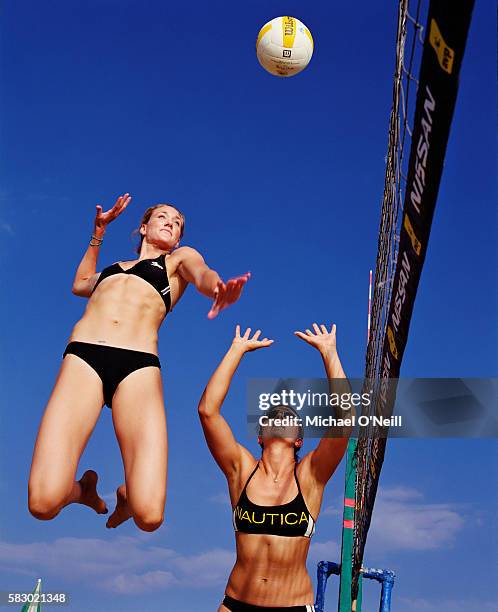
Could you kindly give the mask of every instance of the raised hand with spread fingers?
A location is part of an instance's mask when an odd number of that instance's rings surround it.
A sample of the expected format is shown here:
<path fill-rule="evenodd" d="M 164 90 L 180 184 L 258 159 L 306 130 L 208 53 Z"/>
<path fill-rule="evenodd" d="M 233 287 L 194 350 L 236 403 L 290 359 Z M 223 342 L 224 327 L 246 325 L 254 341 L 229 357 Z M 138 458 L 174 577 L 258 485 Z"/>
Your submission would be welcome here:
<path fill-rule="evenodd" d="M 314 332 L 307 328 L 304 333 L 300 331 L 295 331 L 294 334 L 321 352 L 321 354 L 336 352 L 336 325 L 332 324 L 330 332 L 324 324 L 318 325 L 317 323 L 313 323 L 312 325 Z"/>
<path fill-rule="evenodd" d="M 112 208 L 104 212 L 102 205 L 96 205 L 96 215 L 94 225 L 95 230 L 94 232 L 94 236 L 103 235 L 108 224 L 117 218 L 126 208 L 131 201 L 132 198 L 129 193 L 126 193 L 118 197 Z"/>
<path fill-rule="evenodd" d="M 236 326 L 235 336 L 232 343 L 232 347 L 240 349 L 244 352 L 248 352 L 267 347 L 271 345 L 274 341 L 265 337 L 260 340 L 261 332 L 259 329 L 251 336 L 251 328 L 246 329 L 243 335 L 241 335 L 241 331 L 240 324 Z"/>

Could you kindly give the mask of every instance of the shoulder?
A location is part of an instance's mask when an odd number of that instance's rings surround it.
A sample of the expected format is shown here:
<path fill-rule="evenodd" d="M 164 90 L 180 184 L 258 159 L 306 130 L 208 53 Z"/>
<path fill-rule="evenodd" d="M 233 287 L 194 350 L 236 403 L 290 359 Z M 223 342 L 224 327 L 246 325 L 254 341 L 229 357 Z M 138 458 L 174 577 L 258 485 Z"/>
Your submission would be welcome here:
<path fill-rule="evenodd" d="M 177 261 L 179 263 L 192 259 L 202 259 L 201 254 L 195 249 L 189 246 L 181 246 L 173 251 L 168 257 L 169 259 Z"/>
<path fill-rule="evenodd" d="M 298 475 L 299 481 L 303 483 L 307 483 L 311 481 L 315 484 L 311 467 L 311 462 L 314 451 L 312 450 L 302 457 L 297 464 L 296 469 L 296 474 Z"/>
<path fill-rule="evenodd" d="M 312 515 L 316 520 L 319 514 L 326 482 L 317 479 L 312 466 L 313 450 L 300 460 L 296 468 L 296 474 L 303 497 L 307 506 Z"/>
<path fill-rule="evenodd" d="M 231 488 L 233 487 L 237 498 L 240 496 L 241 491 L 252 472 L 253 472 L 258 461 L 249 450 L 239 443 L 237 443 L 239 451 L 239 458 L 237 467 L 232 474 L 226 476 Z"/>
<path fill-rule="evenodd" d="M 250 451 L 240 443 L 237 443 L 238 450 L 239 454 L 237 464 L 237 468 L 232 476 L 235 480 L 242 481 L 239 479 L 245 480 L 254 468 L 258 461 Z"/>
<path fill-rule="evenodd" d="M 249 450 L 239 443 L 238 444 L 241 455 L 241 460 L 243 468 L 252 467 L 253 468 L 257 460 L 254 456 Z"/>
<path fill-rule="evenodd" d="M 173 255 L 177 255 L 181 257 L 196 256 L 200 256 L 200 254 L 195 248 L 188 246 L 181 246 L 176 249 L 172 254 Z"/>
<path fill-rule="evenodd" d="M 205 265 L 204 259 L 200 253 L 195 249 L 189 246 L 182 246 L 177 249 L 170 255 L 170 259 L 176 263 L 176 267 L 183 265 L 192 266 L 201 266 Z"/>

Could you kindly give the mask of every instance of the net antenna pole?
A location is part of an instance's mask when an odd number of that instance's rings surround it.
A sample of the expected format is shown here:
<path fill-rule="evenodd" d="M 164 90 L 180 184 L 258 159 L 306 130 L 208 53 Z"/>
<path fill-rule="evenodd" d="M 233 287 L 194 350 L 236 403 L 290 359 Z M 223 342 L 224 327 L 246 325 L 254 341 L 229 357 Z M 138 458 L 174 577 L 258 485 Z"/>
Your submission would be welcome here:
<path fill-rule="evenodd" d="M 368 303 L 368 308 L 367 329 L 367 348 L 369 341 L 370 337 L 371 319 L 371 309 L 372 287 L 372 270 L 370 270 L 369 273 L 369 282 Z"/>
<path fill-rule="evenodd" d="M 32 593 L 31 601 L 28 601 L 22 608 L 21 612 L 41 612 L 41 605 L 40 601 L 42 592 L 41 578 L 38 578 L 37 582 L 34 589 Z"/>

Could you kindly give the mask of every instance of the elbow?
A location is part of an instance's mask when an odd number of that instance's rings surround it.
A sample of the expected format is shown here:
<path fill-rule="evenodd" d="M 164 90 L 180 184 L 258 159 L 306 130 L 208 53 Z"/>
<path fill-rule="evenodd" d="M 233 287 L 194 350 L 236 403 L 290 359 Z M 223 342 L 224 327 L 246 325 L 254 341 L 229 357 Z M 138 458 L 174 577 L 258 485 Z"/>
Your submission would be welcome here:
<path fill-rule="evenodd" d="M 83 296 L 83 287 L 79 284 L 75 282 L 72 287 L 71 290 L 72 294 L 78 296 Z"/>
<path fill-rule="evenodd" d="M 214 414 L 213 410 L 209 406 L 207 402 L 203 399 L 202 399 L 199 404 L 198 409 L 198 414 L 201 421 L 205 421 L 212 417 Z"/>
<path fill-rule="evenodd" d="M 206 404 L 206 402 L 202 400 L 201 401 L 198 406 L 198 414 L 201 419 L 201 420 L 209 416 Z"/>
<path fill-rule="evenodd" d="M 84 285 L 76 283 L 73 283 L 73 285 L 71 289 L 72 294 L 81 297 L 89 297 L 89 295 L 87 292 L 87 287 Z"/>

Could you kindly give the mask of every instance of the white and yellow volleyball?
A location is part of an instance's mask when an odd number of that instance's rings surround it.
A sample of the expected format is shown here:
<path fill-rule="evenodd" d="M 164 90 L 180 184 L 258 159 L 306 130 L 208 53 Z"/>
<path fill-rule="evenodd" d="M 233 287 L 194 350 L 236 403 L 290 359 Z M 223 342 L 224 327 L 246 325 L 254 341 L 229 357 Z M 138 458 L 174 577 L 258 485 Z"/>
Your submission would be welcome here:
<path fill-rule="evenodd" d="M 263 68 L 273 75 L 283 77 L 290 77 L 302 71 L 310 62 L 313 52 L 313 40 L 309 29 L 299 20 L 290 16 L 281 16 L 273 19 L 264 25 L 259 32 L 256 43 L 256 51 L 258 59 Z"/>

